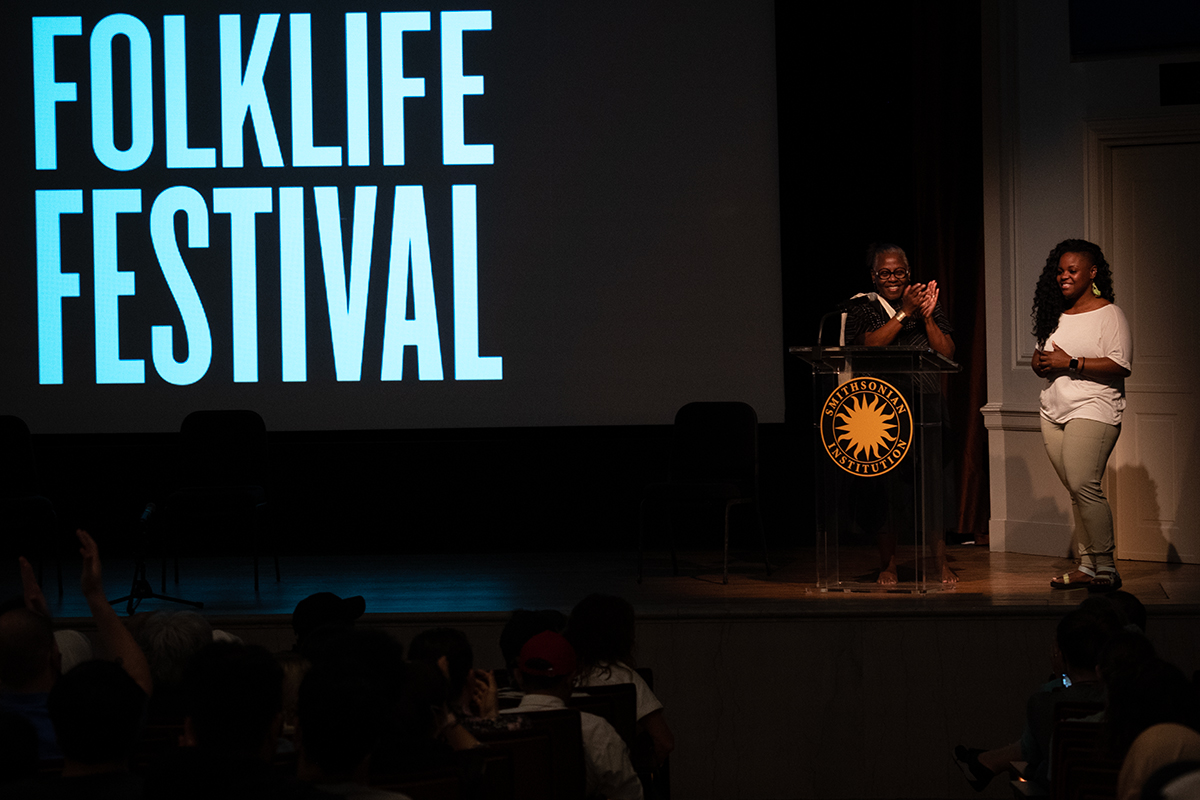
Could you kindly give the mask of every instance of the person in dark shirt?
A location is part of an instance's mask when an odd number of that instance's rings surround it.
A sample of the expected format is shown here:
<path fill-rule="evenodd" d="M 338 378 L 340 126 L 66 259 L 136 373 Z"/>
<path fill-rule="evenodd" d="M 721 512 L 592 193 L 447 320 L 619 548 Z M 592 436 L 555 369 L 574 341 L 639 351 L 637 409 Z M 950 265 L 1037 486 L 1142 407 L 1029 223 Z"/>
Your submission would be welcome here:
<path fill-rule="evenodd" d="M 53 760 L 61 757 L 47 708 L 49 693 L 60 677 L 62 658 L 55 639 L 50 612 L 30 564 L 25 558 L 19 558 L 23 595 L 0 606 L 0 708 L 16 712 L 34 723 L 39 739 L 39 757 L 43 760 Z M 154 692 L 149 666 L 144 655 L 106 597 L 102 579 L 102 566 L 97 544 L 86 531 L 76 530 L 82 561 L 80 588 L 96 625 L 98 642 L 149 697 Z"/>
<path fill-rule="evenodd" d="M 937 282 L 913 283 L 908 258 L 901 247 L 888 243 L 875 243 L 868 248 L 866 259 L 874 292 L 858 296 L 862 301 L 850 306 L 845 323 L 845 344 L 883 347 L 901 345 L 928 347 L 951 360 L 955 352 L 952 328 L 940 300 Z M 895 585 L 898 581 L 896 557 L 900 526 L 912 516 L 912 468 L 910 463 L 884 477 L 866 479 L 855 487 L 856 493 L 867 494 L 867 480 L 877 496 L 881 483 L 886 502 L 877 502 L 878 497 L 856 498 L 856 513 L 863 528 L 877 531 L 880 554 L 880 572 L 877 580 L 880 585 Z M 942 430 L 946 429 L 937 376 L 917 375 L 914 388 L 926 397 L 927 415 L 933 419 L 942 418 Z M 945 584 L 957 583 L 958 577 L 946 562 L 944 530 L 926 530 L 926 536 L 933 548 L 937 577 Z M 943 453 L 924 455 L 942 460 Z"/>
<path fill-rule="evenodd" d="M 189 664 L 184 677 L 185 723 L 182 748 L 152 767 L 146 779 L 145 797 L 149 800 L 301 800 L 325 796 L 286 772 L 271 765 L 282 726 L 282 668 L 265 648 L 230 642 L 214 642 L 199 651 Z"/>
<path fill-rule="evenodd" d="M 848 313 L 845 335 L 846 343 L 871 346 L 910 345 L 928 346 L 948 358 L 953 358 L 955 350 L 950 323 L 940 302 L 937 282 L 911 283 L 911 268 L 904 252 L 898 245 L 883 243 L 871 245 L 867 254 L 870 275 L 875 292 L 865 295 L 870 301 L 853 306 Z"/>

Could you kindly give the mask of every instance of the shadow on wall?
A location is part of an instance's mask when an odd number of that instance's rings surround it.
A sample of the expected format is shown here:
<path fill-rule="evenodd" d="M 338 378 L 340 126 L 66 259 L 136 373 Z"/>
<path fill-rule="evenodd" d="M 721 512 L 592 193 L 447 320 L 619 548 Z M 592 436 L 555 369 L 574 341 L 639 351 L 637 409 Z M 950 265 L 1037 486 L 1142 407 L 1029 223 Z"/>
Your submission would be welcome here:
<path fill-rule="evenodd" d="M 1070 504 L 1065 487 L 1056 479 L 1050 485 L 1039 485 L 1037 494 L 1027 461 L 1022 458 L 1012 457 L 1007 460 L 1005 473 L 1007 477 L 1007 494 L 1015 508 L 1009 510 L 1010 519 L 1045 524 L 1070 524 L 1062 506 Z M 1074 533 L 1062 552 L 1051 555 L 1072 558 L 1075 552 Z M 1021 515 L 1015 516 L 1014 511 Z"/>
<path fill-rule="evenodd" d="M 1193 427 L 1193 436 L 1183 452 L 1187 453 L 1186 461 L 1181 472 L 1178 485 L 1184 488 L 1179 500 L 1179 508 L 1176 515 L 1178 541 L 1171 543 L 1171 552 L 1179 559 L 1171 558 L 1167 559 L 1172 563 L 1200 563 L 1200 492 L 1194 487 L 1200 487 L 1200 443 L 1196 442 L 1200 435 L 1200 425 Z M 1200 379 L 1196 379 L 1193 385 L 1200 386 Z"/>
<path fill-rule="evenodd" d="M 1136 549 L 1139 554 L 1150 553 L 1164 553 L 1166 563 L 1182 564 L 1182 558 L 1175 544 L 1164 535 L 1157 484 L 1143 464 L 1124 465 L 1113 470 L 1109 485 L 1121 487 L 1121 502 L 1133 503 L 1134 507 L 1132 517 L 1135 521 L 1136 531 L 1122 531 L 1118 524 L 1115 534 L 1119 546 L 1123 535 L 1129 543 L 1131 537 L 1136 537 Z M 1110 494 L 1110 503 L 1114 499 Z"/>

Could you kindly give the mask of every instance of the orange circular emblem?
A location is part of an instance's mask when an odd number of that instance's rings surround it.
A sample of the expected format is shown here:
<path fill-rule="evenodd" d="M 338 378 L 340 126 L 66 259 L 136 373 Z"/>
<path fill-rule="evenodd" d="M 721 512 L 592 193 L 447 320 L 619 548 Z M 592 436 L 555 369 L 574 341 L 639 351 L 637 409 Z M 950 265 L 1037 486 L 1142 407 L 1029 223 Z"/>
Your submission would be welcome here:
<path fill-rule="evenodd" d="M 905 398 L 894 386 L 878 378 L 861 377 L 852 379 L 838 387 L 830 394 L 821 411 L 821 433 L 823 447 L 834 463 L 847 472 L 864 477 L 886 474 L 903 460 L 912 445 L 913 427 L 911 411 Z"/>

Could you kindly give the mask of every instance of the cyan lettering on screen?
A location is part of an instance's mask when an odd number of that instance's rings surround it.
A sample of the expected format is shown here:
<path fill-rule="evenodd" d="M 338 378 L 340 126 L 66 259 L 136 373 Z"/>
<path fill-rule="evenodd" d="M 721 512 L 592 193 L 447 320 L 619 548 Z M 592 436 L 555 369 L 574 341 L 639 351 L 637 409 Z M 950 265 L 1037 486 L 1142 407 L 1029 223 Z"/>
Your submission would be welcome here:
<path fill-rule="evenodd" d="M 404 145 L 414 126 L 440 125 L 441 165 L 452 182 L 459 165 L 494 165 L 494 143 L 467 141 L 472 97 L 485 94 L 484 75 L 466 74 L 472 37 L 492 30 L 491 11 L 432 12 L 219 14 L 167 14 L 156 20 L 115 12 L 86 30 L 81 16 L 32 17 L 34 167 L 47 178 L 34 192 L 39 383 L 141 384 L 148 370 L 167 384 L 185 386 L 205 379 L 253 384 L 260 380 L 260 342 L 277 344 L 282 382 L 306 382 L 317 368 L 344 382 L 364 381 L 363 356 L 368 340 L 383 349 L 378 381 L 403 381 L 405 351 L 414 348 L 417 381 L 444 380 L 441 325 L 451 324 L 454 380 L 502 380 L 502 356 L 480 354 L 478 184 L 455 182 L 437 205 L 451 207 L 450 285 L 437 284 L 430 246 L 426 188 L 398 178 L 393 186 L 355 185 L 353 192 L 306 178 L 308 168 L 402 167 L 418 154 Z M 314 59 L 314 27 L 344 26 L 345 84 L 333 103 L 313 90 L 328 60 Z M 218 253 L 228 272 L 220 304 L 202 294 L 187 262 L 190 250 L 214 253 L 209 240 L 216 229 L 228 234 L 229 252 Z M 148 332 L 122 316 L 122 304 L 150 282 L 165 287 L 178 323 L 150 325 Z M 434 117 L 405 115 L 426 94 L 426 74 L 406 74 L 405 46 L 435 44 L 441 57 Z M 198 140 L 188 88 L 217 89 L 218 141 Z M 273 280 L 278 269 L 278 337 L 260 331 L 259 278 Z M 92 159 L 114 178 L 106 185 L 79 185 L 62 166 L 62 155 Z M 91 302 L 94 342 L 63 341 L 80 333 L 64 328 L 64 311 Z M 135 188 L 148 162 L 191 173 L 166 189 Z M 70 374 L 63 351 L 85 343 L 94 351 L 94 375 Z M 307 276 L 322 276 L 329 326 L 309 315 Z M 89 132 L 60 124 L 60 111 L 79 100 L 82 91 L 89 104 Z M 63 244 L 90 225 L 91 264 L 68 259 Z M 156 265 L 121 257 L 135 236 L 150 244 Z M 345 120 L 343 141 L 318 141 L 317 120 Z M 287 96 L 267 79 L 268 67 L 284 58 L 288 64 Z M 310 344 L 327 335 L 333 363 L 310 364 Z M 279 264 L 261 263 L 259 238 L 277 236 Z M 386 258 L 386 297 L 371 297 L 371 269 L 381 270 Z M 188 52 L 212 51 L 212 70 L 189 69 Z M 438 321 L 437 295 L 450 291 L 452 320 Z M 239 184 L 238 169 L 265 167 L 253 186 Z M 210 375 L 217 351 L 233 368 L 229 375 Z M 383 302 L 382 326 L 372 330 L 367 309 Z M 316 225 L 317 252 L 306 252 L 306 223 Z M 379 81 L 378 108 L 372 108 L 371 80 Z M 367 44 L 373 35 L 381 46 L 374 57 Z M 67 49 L 86 58 L 59 58 Z M 283 141 L 276 120 L 287 122 Z"/>

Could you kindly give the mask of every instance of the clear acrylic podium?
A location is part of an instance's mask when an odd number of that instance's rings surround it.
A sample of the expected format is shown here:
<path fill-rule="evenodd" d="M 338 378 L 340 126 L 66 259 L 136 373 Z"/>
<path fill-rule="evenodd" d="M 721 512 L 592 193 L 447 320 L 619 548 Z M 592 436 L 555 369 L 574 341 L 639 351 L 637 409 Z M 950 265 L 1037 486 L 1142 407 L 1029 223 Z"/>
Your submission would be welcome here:
<path fill-rule="evenodd" d="M 813 380 L 814 481 L 817 548 L 818 591 L 893 591 L 922 593 L 942 586 L 940 572 L 928 575 L 938 563 L 926 546 L 944 537 L 943 416 L 940 373 L 960 371 L 960 365 L 927 347 L 810 346 L 789 348 L 790 353 L 811 365 Z M 877 583 L 883 557 L 894 546 L 898 583 L 887 585 Z"/>

